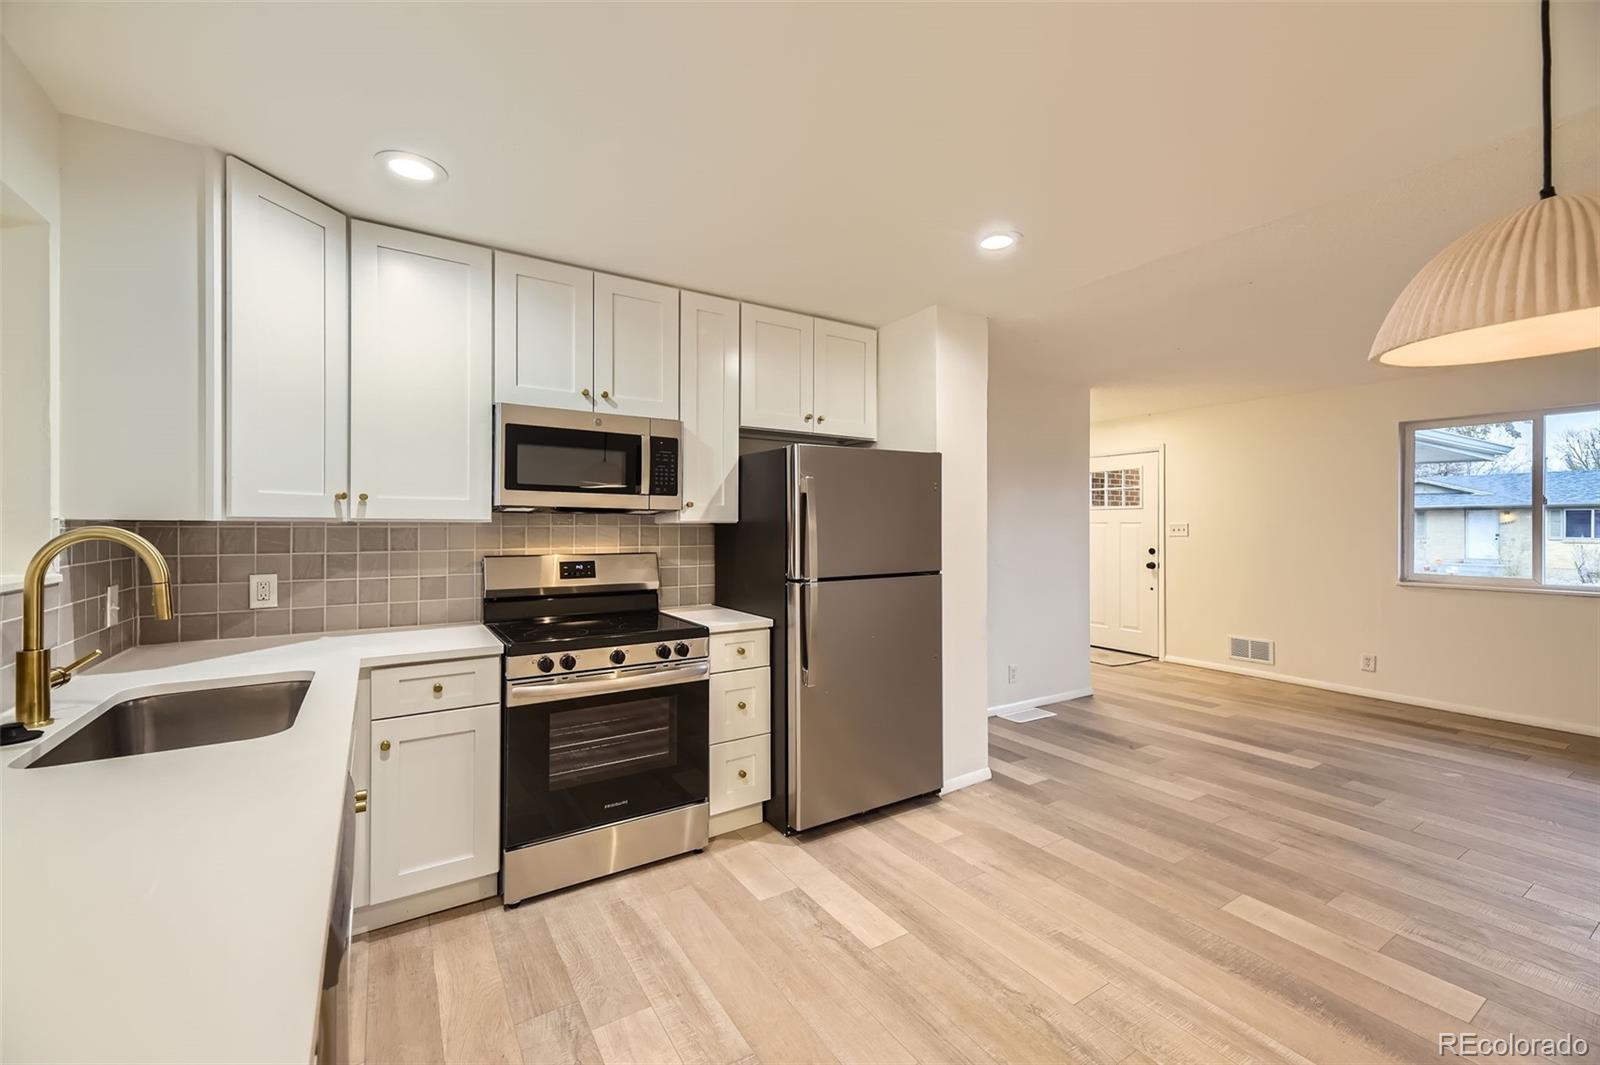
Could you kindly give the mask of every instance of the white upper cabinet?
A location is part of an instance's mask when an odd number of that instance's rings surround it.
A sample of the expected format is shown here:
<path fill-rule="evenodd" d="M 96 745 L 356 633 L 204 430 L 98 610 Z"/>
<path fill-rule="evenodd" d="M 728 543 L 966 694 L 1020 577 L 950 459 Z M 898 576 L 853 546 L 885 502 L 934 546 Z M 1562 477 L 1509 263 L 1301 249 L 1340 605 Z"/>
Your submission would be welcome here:
<path fill-rule="evenodd" d="M 228 407 L 227 510 L 230 517 L 342 517 L 336 494 L 347 489 L 349 426 L 347 396 L 349 378 L 346 216 L 232 157 L 226 160 L 228 236 L 227 333 Z"/>
<path fill-rule="evenodd" d="M 494 345 L 494 401 L 586 411 L 593 409 L 596 391 L 594 347 L 594 275 L 588 270 L 498 251 L 494 255 L 496 319 Z"/>
<path fill-rule="evenodd" d="M 740 357 L 740 304 L 731 300 L 685 291 L 681 295 L 679 396 L 681 403 L 681 510 L 657 516 L 660 522 L 733 522 L 738 520 L 738 452 Z"/>
<path fill-rule="evenodd" d="M 679 414 L 679 289 L 598 273 L 594 277 L 594 327 L 593 386 L 597 391 L 594 409 L 604 413 L 678 420 Z"/>
<path fill-rule="evenodd" d="M 741 418 L 743 427 L 797 433 L 811 432 L 813 416 L 813 320 L 809 317 L 746 303 L 742 305 L 741 380 Z"/>
<path fill-rule="evenodd" d="M 877 333 L 873 330 L 748 304 L 742 304 L 741 423 L 745 428 L 870 440 L 877 439 Z"/>
<path fill-rule="evenodd" d="M 492 255 L 488 249 L 364 222 L 351 224 L 351 431 L 350 482 L 352 513 L 355 518 L 487 520 L 491 517 L 493 360 Z"/>
<path fill-rule="evenodd" d="M 862 439 L 875 439 L 877 434 L 877 335 L 875 330 L 815 318 L 813 330 L 815 433 Z"/>

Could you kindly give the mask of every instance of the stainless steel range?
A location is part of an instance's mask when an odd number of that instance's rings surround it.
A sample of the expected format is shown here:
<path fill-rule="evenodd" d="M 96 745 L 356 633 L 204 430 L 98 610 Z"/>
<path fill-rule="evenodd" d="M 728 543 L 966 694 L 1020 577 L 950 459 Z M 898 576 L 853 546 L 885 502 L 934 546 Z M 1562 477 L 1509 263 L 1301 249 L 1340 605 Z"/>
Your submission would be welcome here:
<path fill-rule="evenodd" d="M 505 645 L 503 730 L 503 896 L 507 904 L 638 865 L 705 847 L 708 836 L 709 630 L 659 611 L 657 558 L 654 554 L 546 555 L 485 557 L 484 621 Z"/>

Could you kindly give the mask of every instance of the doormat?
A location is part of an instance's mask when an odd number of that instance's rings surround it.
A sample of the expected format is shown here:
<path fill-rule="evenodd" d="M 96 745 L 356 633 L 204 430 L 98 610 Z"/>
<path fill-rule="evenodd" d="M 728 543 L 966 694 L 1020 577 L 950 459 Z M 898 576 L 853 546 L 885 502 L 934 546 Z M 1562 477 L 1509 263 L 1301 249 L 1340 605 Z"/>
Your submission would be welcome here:
<path fill-rule="evenodd" d="M 1089 653 L 1089 661 L 1094 664 L 1116 667 L 1131 665 L 1154 660 L 1153 656 L 1142 655 L 1091 646 Z"/>
<path fill-rule="evenodd" d="M 1037 707 L 1022 707 L 1000 712 L 998 715 L 1006 720 L 1019 723 L 1035 721 L 1056 716 L 1055 712 L 1050 711 Z"/>

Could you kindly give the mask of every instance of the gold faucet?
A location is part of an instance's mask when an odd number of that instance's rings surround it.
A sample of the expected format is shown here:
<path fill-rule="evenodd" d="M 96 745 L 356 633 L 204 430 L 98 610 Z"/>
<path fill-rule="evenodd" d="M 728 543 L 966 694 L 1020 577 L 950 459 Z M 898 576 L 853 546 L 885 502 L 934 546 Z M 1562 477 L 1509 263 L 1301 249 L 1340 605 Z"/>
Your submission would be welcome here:
<path fill-rule="evenodd" d="M 130 531 L 110 526 L 84 526 L 64 533 L 50 540 L 35 553 L 26 568 L 23 591 L 22 646 L 16 656 L 16 718 L 24 727 L 33 728 L 53 724 L 50 714 L 50 690 L 66 683 L 76 671 L 101 655 L 98 648 L 64 667 L 50 667 L 50 650 L 43 645 L 43 603 L 46 572 L 52 560 L 67 547 L 89 540 L 107 540 L 126 547 L 142 560 L 150 573 L 153 611 L 158 620 L 171 619 L 170 576 L 165 559 L 148 540 Z"/>

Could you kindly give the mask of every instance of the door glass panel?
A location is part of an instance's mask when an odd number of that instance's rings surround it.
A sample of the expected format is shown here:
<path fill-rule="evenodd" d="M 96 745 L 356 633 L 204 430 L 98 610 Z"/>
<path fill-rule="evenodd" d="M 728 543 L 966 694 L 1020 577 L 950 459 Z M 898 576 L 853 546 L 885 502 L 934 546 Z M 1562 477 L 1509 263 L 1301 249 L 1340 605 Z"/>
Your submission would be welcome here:
<path fill-rule="evenodd" d="M 1418 574 L 1435 574 L 1487 579 L 1528 579 L 1533 572 L 1532 501 L 1532 421 L 1484 422 L 1413 430 L 1414 464 L 1412 472 L 1414 507 L 1413 571 Z"/>
<path fill-rule="evenodd" d="M 640 490 L 642 440 L 639 435 L 531 426 L 507 426 L 506 490 L 611 493 L 632 494 Z"/>
<path fill-rule="evenodd" d="M 674 699 L 670 695 L 621 701 L 551 714 L 550 726 L 549 787 L 553 791 L 673 766 L 677 751 Z"/>
<path fill-rule="evenodd" d="M 1547 584 L 1573 586 L 1600 586 L 1600 531 L 1596 506 L 1600 504 L 1600 408 L 1546 415 L 1545 422 L 1544 490 L 1548 513 L 1545 553 L 1544 580 Z"/>

